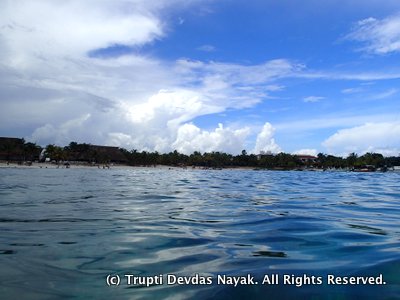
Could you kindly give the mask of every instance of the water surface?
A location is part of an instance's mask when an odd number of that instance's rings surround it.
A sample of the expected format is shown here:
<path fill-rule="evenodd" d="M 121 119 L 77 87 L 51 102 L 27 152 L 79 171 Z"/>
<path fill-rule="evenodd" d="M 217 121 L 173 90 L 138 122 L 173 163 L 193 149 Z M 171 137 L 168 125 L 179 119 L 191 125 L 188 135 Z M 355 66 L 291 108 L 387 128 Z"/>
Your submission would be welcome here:
<path fill-rule="evenodd" d="M 232 170 L 197 170 L 138 168 L 90 169 L 20 169 L 2 168 L 0 172 L 0 291 L 3 299 L 166 299 L 236 299 L 294 299 L 354 299 L 367 298 L 393 299 L 400 298 L 400 193 L 398 173 L 298 172 L 293 171 L 283 172 Z M 382 273 L 387 284 L 374 286 L 357 285 L 345 286 L 319 285 L 258 285 L 233 287 L 215 284 L 218 273 L 235 276 L 250 274 L 260 281 L 265 274 L 283 274 L 325 276 L 332 273 L 341 276 L 365 275 L 376 276 Z M 158 285 L 147 287 L 122 285 L 111 287 L 106 285 L 106 277 L 110 274 L 122 277 L 126 274 L 145 276 L 172 274 L 184 276 L 202 275 L 214 277 L 213 285 Z"/>

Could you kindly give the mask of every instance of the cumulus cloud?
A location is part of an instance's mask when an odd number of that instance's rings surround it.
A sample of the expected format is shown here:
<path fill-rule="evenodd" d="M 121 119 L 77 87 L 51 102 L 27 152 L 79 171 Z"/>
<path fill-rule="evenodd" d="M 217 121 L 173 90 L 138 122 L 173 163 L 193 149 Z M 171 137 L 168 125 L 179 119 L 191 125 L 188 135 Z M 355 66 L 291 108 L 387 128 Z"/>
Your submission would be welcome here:
<path fill-rule="evenodd" d="M 361 154 L 368 152 L 377 152 L 386 155 L 399 155 L 400 151 L 400 122 L 382 122 L 380 123 L 369 123 L 351 128 L 340 130 L 331 136 L 323 142 L 323 146 L 327 148 L 330 154 L 331 153 L 342 155 L 346 155 L 353 152 Z"/>
<path fill-rule="evenodd" d="M 239 129 L 224 128 L 222 124 L 219 124 L 217 128 L 213 131 L 202 130 L 193 124 L 187 123 L 179 127 L 176 140 L 173 144 L 174 149 L 175 149 L 182 153 L 189 154 L 195 151 L 208 152 L 219 151 L 236 154 L 240 152 L 244 147 L 246 137 L 250 134 L 250 129 L 246 127 Z"/>
<path fill-rule="evenodd" d="M 215 104 L 202 93 L 190 90 L 162 90 L 150 97 L 146 102 L 128 107 L 126 109 L 129 113 L 130 120 L 135 123 L 144 123 L 157 121 L 167 125 L 168 128 L 174 128 L 182 123 L 190 120 L 199 115 L 214 113 L 221 111 L 224 108 Z"/>
<path fill-rule="evenodd" d="M 257 154 L 263 152 L 267 152 L 278 153 L 282 151 L 280 147 L 276 143 L 274 138 L 273 137 L 275 129 L 274 129 L 270 123 L 266 122 L 263 127 L 260 133 L 257 135 L 255 149 L 254 147 L 253 153 Z"/>
<path fill-rule="evenodd" d="M 350 33 L 346 37 L 347 39 L 357 41 L 362 43 L 365 45 L 360 50 L 375 54 L 385 54 L 393 52 L 400 52 L 400 14 L 396 14 L 380 20 L 373 18 L 364 19 L 358 22 Z"/>

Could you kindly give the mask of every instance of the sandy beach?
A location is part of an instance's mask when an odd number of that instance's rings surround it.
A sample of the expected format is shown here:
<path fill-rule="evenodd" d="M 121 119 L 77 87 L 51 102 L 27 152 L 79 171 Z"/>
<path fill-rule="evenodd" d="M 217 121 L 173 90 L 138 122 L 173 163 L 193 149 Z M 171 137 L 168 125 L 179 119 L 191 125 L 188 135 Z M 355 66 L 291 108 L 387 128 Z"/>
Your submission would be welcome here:
<path fill-rule="evenodd" d="M 11 163 L 4 162 L 0 162 L 0 168 L 23 168 L 30 169 L 28 168 L 36 169 L 40 168 L 51 169 L 59 169 L 63 168 L 65 169 L 68 167 L 62 163 L 59 164 L 59 165 L 51 163 L 45 162 L 41 163 L 35 162 L 30 163 L 32 164 L 22 163 L 21 164 L 14 162 L 9 162 Z M 105 169 L 112 168 L 131 168 L 131 166 L 123 165 L 117 165 L 113 164 L 108 166 L 107 168 L 107 165 L 100 164 L 92 165 L 85 163 L 76 163 L 71 164 L 70 162 L 69 167 L 70 168 L 81 168 L 96 169 L 100 168 L 101 170 L 104 166 Z"/>
<path fill-rule="evenodd" d="M 239 167 L 217 168 L 207 168 L 196 166 L 198 167 L 186 166 L 188 167 L 170 166 L 163 165 L 147 166 L 133 166 L 118 164 L 97 164 L 93 165 L 86 163 L 70 163 L 69 168 L 72 169 L 82 168 L 89 169 L 127 169 L 136 168 L 155 169 L 153 168 L 171 170 L 177 169 L 182 170 L 253 170 L 253 167 Z M 61 163 L 58 165 L 53 163 L 45 162 L 32 162 L 31 164 L 25 163 L 10 162 L 0 161 L 0 168 L 13 168 L 36 169 L 65 169 L 68 167 Z"/>

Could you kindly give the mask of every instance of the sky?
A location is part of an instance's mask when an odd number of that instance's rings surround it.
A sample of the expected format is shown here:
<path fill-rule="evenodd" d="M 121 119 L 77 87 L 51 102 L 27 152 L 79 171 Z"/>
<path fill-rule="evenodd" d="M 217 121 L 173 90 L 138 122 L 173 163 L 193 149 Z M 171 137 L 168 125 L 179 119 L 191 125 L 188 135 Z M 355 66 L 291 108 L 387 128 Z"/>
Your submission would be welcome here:
<path fill-rule="evenodd" d="M 288 0 L 69 0 L 2 0 L 0 7 L 0 136 L 22 137 L 43 146 L 48 144 L 67 145 L 72 141 L 123 147 L 130 150 L 167 152 L 177 150 L 182 153 L 221 151 L 237 154 L 244 150 L 257 154 L 264 151 L 315 155 L 320 152 L 343 156 L 353 153 L 379 152 L 387 156 L 400 154 L 400 1 L 396 0 L 304 0 L 300 1 Z"/>

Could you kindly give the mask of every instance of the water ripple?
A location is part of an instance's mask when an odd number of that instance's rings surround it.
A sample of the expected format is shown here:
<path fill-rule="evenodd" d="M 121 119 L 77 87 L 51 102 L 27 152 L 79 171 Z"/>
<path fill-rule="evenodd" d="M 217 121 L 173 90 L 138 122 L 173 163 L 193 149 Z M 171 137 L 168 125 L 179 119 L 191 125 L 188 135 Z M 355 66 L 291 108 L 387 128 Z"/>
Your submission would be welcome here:
<path fill-rule="evenodd" d="M 233 290 L 219 286 L 153 286 L 149 288 L 128 287 L 112 290 L 105 285 L 104 278 L 107 274 L 132 274 L 148 276 L 171 273 L 184 275 L 205 274 L 212 276 L 219 274 L 243 275 L 247 273 L 262 274 L 272 270 L 277 273 L 328 273 L 333 271 L 348 274 L 369 272 L 373 274 L 385 273 L 392 284 L 384 288 L 392 298 L 400 298 L 398 259 L 400 248 L 400 201 L 399 175 L 394 173 L 361 174 L 338 172 L 283 172 L 231 170 L 187 170 L 142 168 L 124 169 L 115 168 L 107 171 L 95 169 L 0 169 L 0 254 L 2 291 L 6 298 L 49 299 L 65 298 L 120 299 L 209 298 L 213 297 L 238 299 L 245 295 L 254 299 L 264 296 L 286 295 L 282 298 L 308 298 L 307 291 L 316 296 L 328 292 L 328 287 L 308 287 L 302 290 L 296 289 L 240 287 Z M 379 292 L 371 291 L 366 294 L 355 287 L 353 296 L 379 296 L 383 287 Z M 342 295 L 340 291 L 332 289 L 332 299 Z"/>

